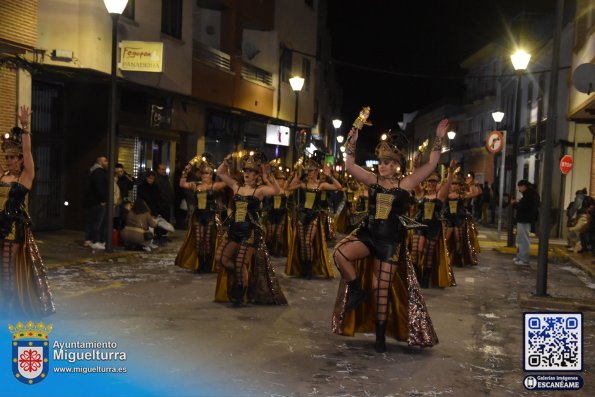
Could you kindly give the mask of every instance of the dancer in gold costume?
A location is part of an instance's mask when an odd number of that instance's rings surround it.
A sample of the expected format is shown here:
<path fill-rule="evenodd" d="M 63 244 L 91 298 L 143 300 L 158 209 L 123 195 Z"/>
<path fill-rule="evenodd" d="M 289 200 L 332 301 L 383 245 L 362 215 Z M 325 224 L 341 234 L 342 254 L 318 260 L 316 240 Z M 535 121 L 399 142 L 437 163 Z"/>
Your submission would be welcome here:
<path fill-rule="evenodd" d="M 1 147 L 5 159 L 6 169 L 0 169 L 0 311 L 5 314 L 24 314 L 38 317 L 56 312 L 46 273 L 46 269 L 40 255 L 30 227 L 30 218 L 26 208 L 26 196 L 30 192 L 35 175 L 35 167 L 31 149 L 31 135 L 28 130 L 30 112 L 28 108 L 23 106 L 18 115 L 22 128 L 14 127 L 9 134 L 3 136 Z"/>
<path fill-rule="evenodd" d="M 336 245 L 333 257 L 342 277 L 332 320 L 332 328 L 335 333 L 352 336 L 354 332 L 368 332 L 375 328 L 376 334 L 375 351 L 380 352 L 386 351 L 385 335 L 387 331 L 399 340 L 404 340 L 410 345 L 433 346 L 438 340 L 430 318 L 405 245 L 407 227 L 418 226 L 405 216 L 409 208 L 410 192 L 435 170 L 439 159 L 444 136 L 448 130 L 448 120 L 443 120 L 438 125 L 429 161 L 402 179 L 397 178 L 397 166 L 404 160 L 401 151 L 387 140 L 381 141 L 376 148 L 376 155 L 379 161 L 377 176 L 355 164 L 355 149 L 358 136 L 357 127 L 350 131 L 346 147 L 346 167 L 353 177 L 367 186 L 369 190 L 368 214 L 364 224 Z M 369 294 L 373 298 L 361 305 Z"/>

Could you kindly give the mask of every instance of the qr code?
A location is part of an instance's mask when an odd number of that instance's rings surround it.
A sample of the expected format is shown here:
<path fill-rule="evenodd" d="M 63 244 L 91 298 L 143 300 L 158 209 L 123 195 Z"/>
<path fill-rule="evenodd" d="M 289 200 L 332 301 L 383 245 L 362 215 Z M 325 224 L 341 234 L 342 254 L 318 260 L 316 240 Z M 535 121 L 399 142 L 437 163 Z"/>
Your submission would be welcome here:
<path fill-rule="evenodd" d="M 582 371 L 582 313 L 524 313 L 524 371 Z"/>

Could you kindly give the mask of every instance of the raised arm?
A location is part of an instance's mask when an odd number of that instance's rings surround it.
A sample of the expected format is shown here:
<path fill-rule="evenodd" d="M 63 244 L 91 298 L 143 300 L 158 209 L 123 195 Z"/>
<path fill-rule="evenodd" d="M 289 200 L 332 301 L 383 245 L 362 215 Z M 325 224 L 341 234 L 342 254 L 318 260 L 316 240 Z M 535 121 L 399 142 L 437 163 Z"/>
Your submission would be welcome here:
<path fill-rule="evenodd" d="M 320 184 L 320 189 L 333 191 L 341 189 L 342 187 L 339 181 L 333 176 L 331 171 L 329 170 L 331 169 L 326 169 L 325 168 L 324 173 L 327 177 L 331 179 L 331 183 L 327 182 L 324 182 Z"/>
<path fill-rule="evenodd" d="M 355 154 L 356 144 L 358 137 L 359 132 L 356 128 L 352 128 L 349 133 L 347 138 L 347 142 L 345 145 L 345 153 L 347 154 L 345 163 L 346 171 L 350 173 L 356 180 L 368 186 L 376 182 L 376 176 L 372 173 L 355 164 Z"/>
<path fill-rule="evenodd" d="M 29 108 L 25 106 L 21 106 L 18 118 L 23 130 L 22 138 L 23 164 L 24 168 L 20 177 L 20 183 L 21 183 L 28 188 L 31 188 L 35 175 L 35 171 L 34 162 L 31 149 L 31 137 L 29 131 L 29 118 L 31 114 Z"/>
<path fill-rule="evenodd" d="M 220 165 L 217 170 L 217 174 L 220 179 L 229 187 L 235 192 L 236 192 L 238 188 L 238 184 L 234 178 L 229 175 L 229 167 L 228 162 L 231 161 L 231 155 L 228 155 L 223 161 Z"/>
<path fill-rule="evenodd" d="M 427 163 L 414 170 L 413 173 L 404 178 L 401 182 L 400 186 L 404 189 L 410 191 L 414 189 L 416 185 L 418 185 L 425 179 L 435 170 L 441 155 L 442 143 L 445 135 L 449 127 L 449 122 L 447 119 L 443 119 L 438 125 L 436 131 L 436 138 L 433 144 L 429 160 Z"/>
<path fill-rule="evenodd" d="M 300 187 L 302 183 L 299 176 L 300 174 L 300 169 L 296 169 L 296 170 L 293 175 L 293 177 L 287 185 L 285 189 L 285 190 L 289 192 L 293 191 L 299 187 Z"/>
<path fill-rule="evenodd" d="M 180 187 L 186 189 L 192 190 L 196 190 L 196 183 L 194 182 L 188 182 L 187 179 L 188 175 L 192 170 L 193 166 L 189 163 L 190 164 L 187 164 L 182 173 L 179 184 Z"/>
<path fill-rule="evenodd" d="M 452 183 L 452 181 L 454 177 L 455 171 L 457 164 L 455 160 L 452 160 L 449 166 L 449 170 L 448 175 L 445 181 L 440 187 L 439 191 L 438 192 L 438 199 L 442 201 L 445 201 L 448 197 L 448 195 L 450 191 L 450 187 Z"/>
<path fill-rule="evenodd" d="M 275 177 L 270 171 L 270 164 L 262 164 L 261 167 L 262 177 L 263 181 L 267 181 L 265 186 L 261 186 L 258 190 L 262 196 L 273 196 L 278 194 L 282 191 Z"/>

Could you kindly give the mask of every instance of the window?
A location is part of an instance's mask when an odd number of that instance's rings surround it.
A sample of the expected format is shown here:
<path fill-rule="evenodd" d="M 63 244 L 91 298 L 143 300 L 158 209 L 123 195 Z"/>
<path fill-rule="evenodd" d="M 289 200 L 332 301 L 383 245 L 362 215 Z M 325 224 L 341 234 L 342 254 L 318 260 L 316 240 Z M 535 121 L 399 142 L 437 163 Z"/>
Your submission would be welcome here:
<path fill-rule="evenodd" d="M 292 53 L 289 49 L 283 48 L 282 47 L 281 66 L 281 81 L 284 82 L 289 83 L 289 79 L 291 76 L 292 57 Z"/>
<path fill-rule="evenodd" d="M 135 0 L 128 0 L 126 7 L 122 13 L 123 16 L 128 18 L 132 20 L 134 20 L 135 16 Z"/>
<path fill-rule="evenodd" d="M 182 22 L 182 0 L 162 0 L 162 25 L 161 29 L 162 33 L 166 34 L 173 37 L 180 39 L 181 38 Z"/>
<path fill-rule="evenodd" d="M 305 80 L 304 83 L 304 87 L 306 91 L 309 91 L 310 81 L 310 77 L 311 63 L 309 59 L 305 58 L 303 58 L 302 67 L 302 74 Z"/>

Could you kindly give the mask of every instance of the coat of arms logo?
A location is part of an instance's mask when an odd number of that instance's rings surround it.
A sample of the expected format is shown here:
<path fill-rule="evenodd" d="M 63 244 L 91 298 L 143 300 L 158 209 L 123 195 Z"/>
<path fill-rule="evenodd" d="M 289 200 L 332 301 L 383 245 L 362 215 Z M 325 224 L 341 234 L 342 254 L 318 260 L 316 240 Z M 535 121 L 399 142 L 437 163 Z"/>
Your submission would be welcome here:
<path fill-rule="evenodd" d="M 13 373 L 16 379 L 25 384 L 33 385 L 40 382 L 46 378 L 49 368 L 49 341 L 48 336 L 53 329 L 52 323 L 46 326 L 42 321 L 36 324 L 30 321 L 24 326 L 20 321 L 14 326 L 9 323 L 9 330 L 13 334 L 12 351 L 12 367 Z"/>

